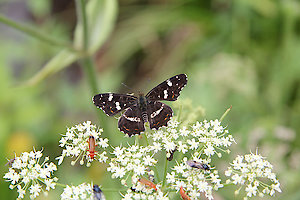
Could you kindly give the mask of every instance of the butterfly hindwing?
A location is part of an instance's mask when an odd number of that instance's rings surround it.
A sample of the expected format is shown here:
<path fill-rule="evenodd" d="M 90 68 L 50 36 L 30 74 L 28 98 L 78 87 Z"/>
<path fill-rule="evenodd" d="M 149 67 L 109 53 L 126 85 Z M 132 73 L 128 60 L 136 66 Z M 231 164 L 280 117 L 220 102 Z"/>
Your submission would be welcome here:
<path fill-rule="evenodd" d="M 153 128 L 158 129 L 159 127 L 166 126 L 171 117 L 172 117 L 173 113 L 172 108 L 167 105 L 158 101 L 149 101 L 147 112 L 148 114 L 148 119 L 150 124 L 150 128 L 153 129 Z"/>
<path fill-rule="evenodd" d="M 93 102 L 96 106 L 104 111 L 108 116 L 112 116 L 129 107 L 135 103 L 137 98 L 135 96 L 123 94 L 109 93 L 101 93 L 103 94 L 98 94 L 93 97 Z"/>
<path fill-rule="evenodd" d="M 180 92 L 187 83 L 187 76 L 184 74 L 179 74 L 168 79 L 152 89 L 151 91 L 147 93 L 146 98 L 150 100 L 159 100 L 176 101 L 180 94 Z"/>
<path fill-rule="evenodd" d="M 141 134 L 139 133 L 145 131 L 144 122 L 142 116 L 142 114 L 137 104 L 128 108 L 119 119 L 118 124 L 119 129 L 124 133 L 129 135 L 129 136 L 137 134 Z"/>

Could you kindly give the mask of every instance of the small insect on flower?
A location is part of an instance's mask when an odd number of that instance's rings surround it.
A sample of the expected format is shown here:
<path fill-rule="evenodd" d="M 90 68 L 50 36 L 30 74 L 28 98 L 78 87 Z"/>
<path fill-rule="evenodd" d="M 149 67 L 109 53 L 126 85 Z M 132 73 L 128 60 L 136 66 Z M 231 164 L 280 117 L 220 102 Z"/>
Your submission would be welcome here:
<path fill-rule="evenodd" d="M 146 179 L 142 178 L 141 177 L 138 181 L 143 184 L 147 186 L 148 186 L 156 191 L 157 191 L 156 185 L 152 182 Z"/>
<path fill-rule="evenodd" d="M 94 200 L 106 200 L 106 199 L 102 191 L 96 183 L 94 186 L 93 184 L 93 188 Z"/>
<path fill-rule="evenodd" d="M 67 129 L 66 133 L 62 137 L 59 142 L 60 144 L 59 146 L 63 148 L 61 156 L 57 157 L 58 165 L 61 165 L 65 157 L 75 157 L 75 160 L 71 161 L 71 165 L 75 165 L 78 160 L 80 160 L 80 165 L 83 165 L 86 160 L 87 164 L 85 164 L 89 167 L 93 161 L 105 162 L 109 158 L 106 156 L 107 152 L 104 149 L 108 147 L 108 139 L 100 137 L 104 129 L 98 128 L 89 121 L 88 121 L 78 124 L 72 127 Z M 95 151 L 96 146 L 99 146 L 99 150 Z"/>
<path fill-rule="evenodd" d="M 185 192 L 182 186 L 180 188 L 180 194 L 183 200 L 192 200 L 190 198 Z"/>
<path fill-rule="evenodd" d="M 89 155 L 92 160 L 93 160 L 95 156 L 97 151 L 96 152 L 95 147 L 98 145 L 96 145 L 94 136 L 90 135 L 88 140 L 89 148 L 87 151 L 89 151 Z"/>
<path fill-rule="evenodd" d="M 173 159 L 174 154 L 177 150 L 177 145 L 174 150 L 171 150 L 168 152 L 169 154 L 169 156 L 167 156 L 167 160 L 170 161 L 174 160 Z M 167 154 L 167 155 L 168 155 L 168 154 Z"/>
<path fill-rule="evenodd" d="M 210 168 L 207 164 L 205 164 L 191 160 L 188 160 L 187 163 L 190 167 L 195 168 L 202 169 L 207 171 L 211 169 Z"/>
<path fill-rule="evenodd" d="M 8 162 L 4 165 L 7 166 L 12 167 L 12 165 L 16 158 L 11 158 L 13 159 L 7 159 Z"/>
<path fill-rule="evenodd" d="M 151 170 L 148 166 L 146 169 L 146 170 L 148 174 L 148 179 L 152 182 L 154 182 L 155 178 L 154 176 L 154 172 L 152 171 Z"/>

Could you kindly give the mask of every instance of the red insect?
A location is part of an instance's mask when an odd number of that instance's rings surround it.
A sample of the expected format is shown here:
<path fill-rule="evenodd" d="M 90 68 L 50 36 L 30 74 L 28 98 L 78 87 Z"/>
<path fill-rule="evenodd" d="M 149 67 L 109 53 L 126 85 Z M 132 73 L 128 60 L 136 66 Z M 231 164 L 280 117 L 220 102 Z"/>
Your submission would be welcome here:
<path fill-rule="evenodd" d="M 157 190 L 156 185 L 152 182 L 146 179 L 142 178 L 141 177 L 138 181 L 143 184 L 150 187 L 151 188 L 153 188 L 156 192 Z"/>
<path fill-rule="evenodd" d="M 86 151 L 89 151 L 89 155 L 91 159 L 94 159 L 95 156 L 97 151 L 96 152 L 95 147 L 98 145 L 96 145 L 94 136 L 90 135 L 88 141 L 89 145 L 89 149 Z"/>
<path fill-rule="evenodd" d="M 183 189 L 182 185 L 180 188 L 180 194 L 183 200 L 191 200 L 189 196 L 187 195 Z"/>

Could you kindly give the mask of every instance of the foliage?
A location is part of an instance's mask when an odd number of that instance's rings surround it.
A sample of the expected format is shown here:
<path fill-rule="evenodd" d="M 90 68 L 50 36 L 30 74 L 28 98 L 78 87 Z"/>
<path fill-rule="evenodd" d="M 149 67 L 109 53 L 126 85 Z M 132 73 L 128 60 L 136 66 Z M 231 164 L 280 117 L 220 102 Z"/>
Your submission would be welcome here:
<path fill-rule="evenodd" d="M 188 117 L 188 121 L 199 121 L 218 118 L 224 109 L 232 105 L 233 109 L 224 121 L 231 133 L 240 145 L 234 145 L 232 151 L 237 152 L 255 152 L 257 147 L 262 155 L 268 155 L 268 159 L 274 166 L 282 183 L 283 193 L 278 198 L 299 199 L 299 142 L 300 98 L 299 79 L 300 75 L 299 58 L 299 2 L 295 0 L 247 0 L 227 1 L 221 0 L 201 1 L 197 0 L 136 1 L 89 0 L 86 6 L 83 0 L 76 1 L 76 10 L 71 5 L 57 12 L 55 1 L 17 1 L 2 1 L 0 20 L 1 24 L 0 71 L 0 139 L 0 148 L 4 154 L 0 164 L 5 165 L 6 159 L 30 150 L 35 146 L 39 149 L 44 146 L 44 153 L 52 158 L 58 156 L 57 143 L 66 126 L 71 127 L 76 123 L 90 119 L 95 122 L 99 121 L 104 131 L 101 136 L 109 138 L 110 145 L 118 146 L 121 140 L 130 141 L 117 131 L 115 120 L 108 119 L 99 111 L 95 111 L 90 99 L 95 93 L 111 91 L 126 91 L 121 85 L 122 82 L 132 88 L 130 92 L 137 90 L 145 91 L 159 81 L 178 73 L 188 73 L 189 82 L 182 97 L 185 101 L 174 103 L 172 107 L 184 119 Z M 81 184 L 87 177 L 97 183 L 106 183 L 108 189 L 120 186 L 118 182 L 112 180 L 103 172 L 107 166 L 93 164 L 89 169 L 62 167 L 63 175 L 78 173 L 70 179 L 76 185 Z M 13 198 L 6 184 L 2 184 L 0 191 L 5 199 Z M 179 111 L 182 104 L 186 104 L 193 110 L 199 111 L 191 115 Z M 219 194 L 226 199 L 232 199 L 232 192 L 221 190 Z M 117 199 L 120 195 L 110 192 L 107 199 Z M 216 159 L 215 165 L 222 166 L 224 161 Z M 224 154 L 224 159 L 232 160 L 235 158 Z M 4 166 L 0 171 L 3 175 L 7 171 Z M 147 82 L 150 76 L 153 82 Z"/>

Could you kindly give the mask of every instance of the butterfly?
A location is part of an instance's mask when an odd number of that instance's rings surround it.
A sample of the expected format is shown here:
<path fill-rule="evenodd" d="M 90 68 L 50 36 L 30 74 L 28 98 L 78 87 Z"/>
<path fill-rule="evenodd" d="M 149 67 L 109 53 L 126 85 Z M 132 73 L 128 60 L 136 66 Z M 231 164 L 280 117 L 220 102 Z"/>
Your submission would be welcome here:
<path fill-rule="evenodd" d="M 147 95 L 140 94 L 137 96 L 126 94 L 106 93 L 98 94 L 93 97 L 93 102 L 96 106 L 104 111 L 108 116 L 112 116 L 124 110 L 126 111 L 121 115 L 118 121 L 118 126 L 119 130 L 126 134 L 130 136 L 137 134 L 139 134 L 145 130 L 144 122 L 149 122 L 151 129 L 157 129 L 163 126 L 166 126 L 168 121 L 170 120 L 173 114 L 171 107 L 159 101 L 161 100 L 172 101 L 176 101 L 179 96 L 181 91 L 187 83 L 187 76 L 184 74 L 179 74 L 168 79 L 155 87 L 146 94 Z"/>

